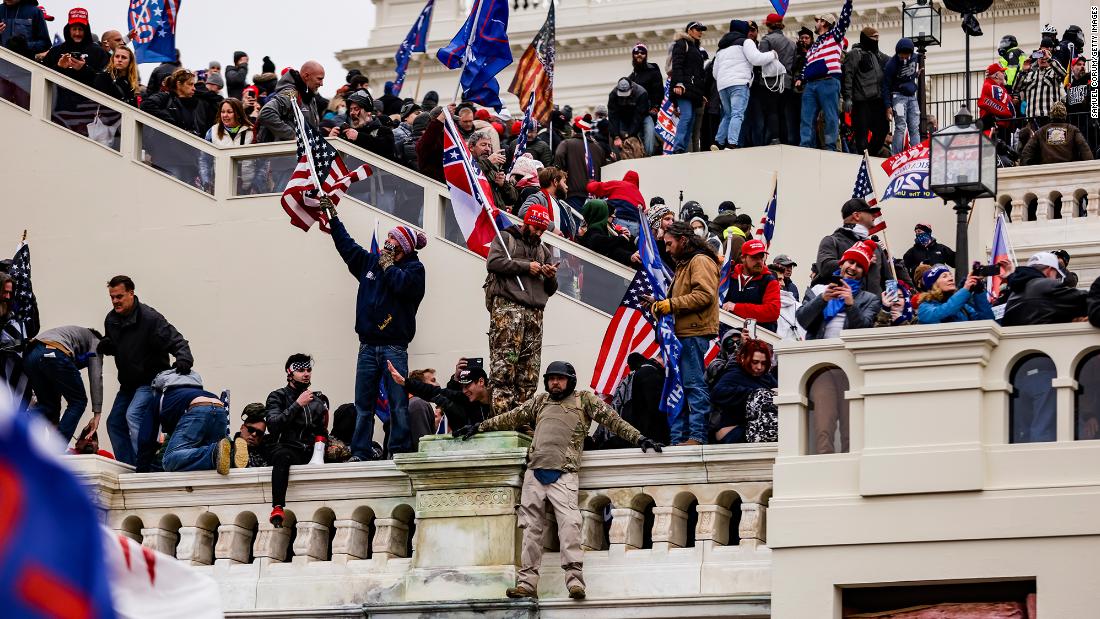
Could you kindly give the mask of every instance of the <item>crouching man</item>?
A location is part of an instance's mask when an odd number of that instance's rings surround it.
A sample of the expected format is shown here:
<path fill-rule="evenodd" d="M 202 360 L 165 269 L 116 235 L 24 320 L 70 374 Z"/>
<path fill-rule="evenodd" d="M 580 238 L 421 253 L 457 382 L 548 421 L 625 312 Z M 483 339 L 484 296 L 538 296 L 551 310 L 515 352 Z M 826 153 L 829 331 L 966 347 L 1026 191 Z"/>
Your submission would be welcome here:
<path fill-rule="evenodd" d="M 153 382 L 154 392 L 163 394 L 154 400 L 154 408 L 158 408 L 156 417 L 160 419 L 163 431 L 169 436 L 163 455 L 163 467 L 166 472 L 216 470 L 224 476 L 229 472 L 231 460 L 231 443 L 228 438 L 228 420 L 226 404 L 216 395 L 203 389 L 201 379 L 196 371 L 182 376 L 171 370 L 159 373 Z"/>
<path fill-rule="evenodd" d="M 465 439 L 479 432 L 512 429 L 525 425 L 533 426 L 535 430 L 523 483 L 518 516 L 523 536 L 518 584 L 505 592 L 509 598 L 537 598 L 537 586 L 543 550 L 543 533 L 545 525 L 545 503 L 548 499 L 557 518 L 561 560 L 570 599 L 585 599 L 585 590 L 582 572 L 581 517 L 578 505 L 578 470 L 585 437 L 593 419 L 629 443 L 660 452 L 662 445 L 645 437 L 590 391 L 575 391 L 577 379 L 573 366 L 568 362 L 556 361 L 549 365 L 543 377 L 547 394 L 539 394 L 509 412 L 463 428 L 455 433 L 456 437 Z"/>

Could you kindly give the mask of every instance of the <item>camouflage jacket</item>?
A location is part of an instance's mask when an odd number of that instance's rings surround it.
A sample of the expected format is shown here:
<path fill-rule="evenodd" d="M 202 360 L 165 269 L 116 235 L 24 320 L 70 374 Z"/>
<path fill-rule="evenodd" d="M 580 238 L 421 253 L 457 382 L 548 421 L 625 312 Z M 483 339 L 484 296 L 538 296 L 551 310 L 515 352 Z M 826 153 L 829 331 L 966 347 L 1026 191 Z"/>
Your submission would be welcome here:
<path fill-rule="evenodd" d="M 532 446 L 532 450 L 536 449 L 540 442 L 540 421 L 545 410 L 556 404 L 567 410 L 577 413 L 576 424 L 572 432 L 564 457 L 563 472 L 578 472 L 584 441 L 592 421 L 598 422 L 629 443 L 637 445 L 642 437 L 641 433 L 617 414 L 612 408 L 597 397 L 590 391 L 577 391 L 560 402 L 551 401 L 547 393 L 541 393 L 510 411 L 479 423 L 479 431 L 507 430 L 526 425 L 535 427 L 535 440 Z"/>

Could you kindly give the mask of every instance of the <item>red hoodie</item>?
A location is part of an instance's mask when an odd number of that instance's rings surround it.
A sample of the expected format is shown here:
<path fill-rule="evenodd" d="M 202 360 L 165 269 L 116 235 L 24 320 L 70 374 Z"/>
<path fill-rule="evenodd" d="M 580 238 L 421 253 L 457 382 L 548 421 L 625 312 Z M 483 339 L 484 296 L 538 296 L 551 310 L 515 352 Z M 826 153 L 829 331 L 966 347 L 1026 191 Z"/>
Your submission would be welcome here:
<path fill-rule="evenodd" d="M 631 170 L 626 173 L 621 181 L 608 181 L 604 182 L 594 181 L 589 181 L 586 188 L 589 193 L 597 197 L 612 200 L 621 200 L 641 208 L 645 201 L 639 189 L 639 176 L 635 171 Z"/>

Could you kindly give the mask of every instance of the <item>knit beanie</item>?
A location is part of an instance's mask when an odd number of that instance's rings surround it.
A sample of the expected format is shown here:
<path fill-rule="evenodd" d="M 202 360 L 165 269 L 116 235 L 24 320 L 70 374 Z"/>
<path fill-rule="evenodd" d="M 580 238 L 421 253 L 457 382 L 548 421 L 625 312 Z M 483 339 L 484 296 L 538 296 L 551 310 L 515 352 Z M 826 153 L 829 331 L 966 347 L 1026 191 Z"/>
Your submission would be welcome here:
<path fill-rule="evenodd" d="M 233 62 L 235 66 L 239 62 L 241 58 L 247 56 L 247 53 L 243 51 L 235 51 L 233 54 Z"/>
<path fill-rule="evenodd" d="M 918 223 L 915 225 L 915 229 L 919 229 L 924 231 L 929 234 L 933 232 L 932 228 L 929 224 L 925 223 Z"/>
<path fill-rule="evenodd" d="M 673 213 L 670 209 L 662 203 L 657 205 L 651 205 L 648 216 L 650 227 L 655 230 L 659 228 L 661 220 L 666 216 Z"/>
<path fill-rule="evenodd" d="M 262 69 L 261 68 L 262 73 L 275 73 L 276 67 L 273 61 L 267 56 L 263 56 Z"/>
<path fill-rule="evenodd" d="M 535 203 L 528 207 L 523 220 L 524 224 L 542 228 L 544 231 L 550 227 L 551 221 L 547 208 L 543 205 Z"/>
<path fill-rule="evenodd" d="M 945 265 L 940 264 L 931 267 L 930 269 L 925 272 L 921 278 L 921 283 L 925 291 L 931 291 L 937 279 L 944 273 L 951 270 Z"/>
<path fill-rule="evenodd" d="M 390 230 L 389 234 L 393 236 L 402 249 L 403 253 L 410 254 L 415 250 L 425 247 L 427 243 L 427 238 L 424 233 L 407 226 L 397 226 Z"/>
<path fill-rule="evenodd" d="M 860 265 L 865 273 L 870 269 L 870 264 L 877 246 L 875 242 L 871 240 L 864 240 L 858 242 L 841 255 L 841 262 L 851 260 Z"/>

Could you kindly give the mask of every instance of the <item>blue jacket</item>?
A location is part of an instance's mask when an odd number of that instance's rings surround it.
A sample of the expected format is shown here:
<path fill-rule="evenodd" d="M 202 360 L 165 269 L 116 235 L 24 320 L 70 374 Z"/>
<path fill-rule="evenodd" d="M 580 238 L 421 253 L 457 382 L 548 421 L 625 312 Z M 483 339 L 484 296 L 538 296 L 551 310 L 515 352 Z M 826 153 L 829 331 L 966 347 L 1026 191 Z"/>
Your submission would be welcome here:
<path fill-rule="evenodd" d="M 903 60 L 896 54 L 889 59 L 885 65 L 882 86 L 882 94 L 887 108 L 892 107 L 892 94 L 897 93 L 907 96 L 915 96 L 917 91 L 917 80 L 919 68 L 918 53 L 914 52 L 907 61 Z"/>
<path fill-rule="evenodd" d="M 333 241 L 338 252 L 359 284 L 357 296 L 355 328 L 361 343 L 376 346 L 380 345 L 407 346 L 415 336 L 417 311 L 425 293 L 425 270 L 415 251 L 387 269 L 381 267 L 378 255 L 373 254 L 356 243 L 339 219 L 333 218 L 330 223 Z"/>
<path fill-rule="evenodd" d="M 777 381 L 769 372 L 759 377 L 754 377 L 745 372 L 736 362 L 732 362 L 711 389 L 711 403 L 714 408 L 718 409 L 721 421 L 719 427 L 742 426 L 746 423 L 745 416 L 745 407 L 749 396 L 758 389 L 774 389 L 777 385 Z"/>
<path fill-rule="evenodd" d="M 10 49 L 19 53 L 29 52 L 35 54 L 49 50 L 52 44 L 44 17 L 36 2 L 24 0 L 15 6 L 0 5 L 0 21 L 6 25 L 5 29 L 0 35 L 0 46 Z M 21 44 L 26 46 L 20 49 Z M 14 45 L 12 39 L 16 39 Z"/>
<path fill-rule="evenodd" d="M 993 320 L 994 316 L 989 302 L 984 291 L 974 296 L 968 289 L 960 288 L 947 300 L 942 302 L 929 299 L 921 301 L 918 311 L 918 324 L 934 324 L 975 320 Z"/>

